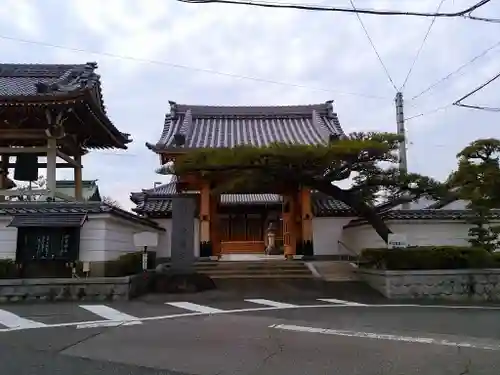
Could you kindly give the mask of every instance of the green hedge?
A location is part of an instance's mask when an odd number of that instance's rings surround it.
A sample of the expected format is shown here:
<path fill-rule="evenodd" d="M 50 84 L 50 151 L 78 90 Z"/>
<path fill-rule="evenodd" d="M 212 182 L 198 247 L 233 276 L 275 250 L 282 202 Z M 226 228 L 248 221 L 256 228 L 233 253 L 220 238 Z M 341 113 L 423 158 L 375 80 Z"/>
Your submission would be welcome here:
<path fill-rule="evenodd" d="M 14 261 L 10 259 L 3 259 L 1 260 L 0 261 L 0 279 L 6 279 L 13 278 L 17 277 L 18 270 Z"/>
<path fill-rule="evenodd" d="M 393 270 L 420 270 L 443 269 L 495 268 L 500 266 L 500 254 L 492 254 L 483 249 L 467 247 L 437 246 L 430 246 L 426 247 L 413 247 L 401 249 L 374 248 L 362 250 L 360 260 L 360 266 L 366 268 Z"/>
<path fill-rule="evenodd" d="M 110 277 L 118 277 L 134 275 L 143 272 L 142 265 L 142 252 L 135 252 L 122 255 L 116 260 L 106 262 L 105 267 L 105 276 Z M 156 260 L 156 252 L 148 252 L 148 269 L 155 268 Z"/>

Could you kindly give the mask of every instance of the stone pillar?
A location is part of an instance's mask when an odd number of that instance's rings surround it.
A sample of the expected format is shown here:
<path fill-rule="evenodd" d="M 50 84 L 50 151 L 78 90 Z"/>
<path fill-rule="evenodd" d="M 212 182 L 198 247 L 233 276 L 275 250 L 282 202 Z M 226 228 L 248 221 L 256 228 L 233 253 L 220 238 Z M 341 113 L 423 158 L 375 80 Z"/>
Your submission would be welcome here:
<path fill-rule="evenodd" d="M 193 271 L 196 258 L 194 250 L 194 222 L 196 206 L 196 202 L 193 196 L 180 196 L 172 198 L 172 218 L 171 241 L 171 270 L 177 272 L 189 272 Z"/>
<path fill-rule="evenodd" d="M 75 190 L 74 195 L 76 200 L 78 201 L 82 201 L 83 199 L 82 178 L 82 168 L 80 167 L 75 167 L 74 170 L 74 176 Z M 78 153 L 78 154 L 74 156 L 74 161 L 80 164 L 81 164 L 81 160 L 82 158 L 80 153 Z"/>

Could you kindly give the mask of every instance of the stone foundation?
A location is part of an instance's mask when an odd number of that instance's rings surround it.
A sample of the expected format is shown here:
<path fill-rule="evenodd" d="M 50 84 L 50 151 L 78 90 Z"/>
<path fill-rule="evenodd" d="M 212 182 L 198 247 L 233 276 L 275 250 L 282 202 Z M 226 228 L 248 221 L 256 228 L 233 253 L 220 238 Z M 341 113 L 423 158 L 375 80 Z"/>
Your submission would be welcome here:
<path fill-rule="evenodd" d="M 432 299 L 453 300 L 500 301 L 500 269 L 441 270 L 389 271 L 380 270 L 359 269 L 355 271 L 361 279 L 388 298 L 393 299 Z"/>
<path fill-rule="evenodd" d="M 152 273 L 147 273 L 138 275 L 123 277 L 100 278 L 96 277 L 86 278 L 54 278 L 32 279 L 10 279 L 0 280 L 0 303 L 28 302 L 45 301 L 49 302 L 62 301 L 108 301 L 129 300 L 145 293 L 149 290 Z"/>

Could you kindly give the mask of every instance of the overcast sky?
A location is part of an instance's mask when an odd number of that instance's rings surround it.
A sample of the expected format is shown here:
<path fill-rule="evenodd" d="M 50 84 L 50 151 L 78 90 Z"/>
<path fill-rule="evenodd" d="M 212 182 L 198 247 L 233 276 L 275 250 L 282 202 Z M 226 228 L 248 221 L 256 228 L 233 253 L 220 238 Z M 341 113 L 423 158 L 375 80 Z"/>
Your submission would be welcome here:
<path fill-rule="evenodd" d="M 396 131 L 393 88 L 355 15 L 223 5 L 196 5 L 167 0 L 134 1 L 130 0 L 0 0 L 0 54 L 2 62 L 33 63 L 83 63 L 96 60 L 103 82 L 104 98 L 110 118 L 121 131 L 131 133 L 134 141 L 126 152 L 95 152 L 84 158 L 84 179 L 98 179 L 102 193 L 114 197 L 126 208 L 130 208 L 129 193 L 153 186 L 154 181 L 166 181 L 166 177 L 153 173 L 159 165 L 159 158 L 146 148 L 144 142 L 157 142 L 162 129 L 165 112 L 169 111 L 169 100 L 187 104 L 226 105 L 279 105 L 320 103 L 332 99 L 344 131 Z M 500 25 L 461 19 L 437 19 L 404 90 L 406 117 L 425 114 L 407 121 L 410 170 L 442 179 L 456 166 L 455 154 L 471 140 L 483 137 L 500 137 L 500 114 L 453 107 L 433 111 L 449 104 L 500 72 L 500 46 L 417 99 L 410 99 L 500 40 Z M 396 86 L 401 87 L 432 19 L 426 18 L 362 16 L 363 21 Z M 440 0 L 356 0 L 356 6 L 388 9 L 435 11 Z M 500 107 L 500 79 L 469 99 L 467 103 Z M 441 11 L 451 11 L 465 8 L 478 0 L 445 0 Z M 500 3 L 496 1 L 477 12 L 479 16 L 500 17 Z M 324 0 L 322 4 L 349 6 L 349 0 Z M 234 78 L 217 72 L 256 79 Z M 73 178 L 61 171 L 58 178 Z"/>

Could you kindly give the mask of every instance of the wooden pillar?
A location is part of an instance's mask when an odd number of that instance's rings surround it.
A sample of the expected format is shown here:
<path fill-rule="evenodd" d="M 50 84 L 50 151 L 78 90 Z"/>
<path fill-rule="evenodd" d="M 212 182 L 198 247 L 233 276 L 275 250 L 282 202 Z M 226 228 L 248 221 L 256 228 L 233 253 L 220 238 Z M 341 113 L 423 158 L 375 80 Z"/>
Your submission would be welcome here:
<path fill-rule="evenodd" d="M 212 256 L 220 256 L 221 252 L 221 234 L 220 221 L 218 213 L 218 208 L 219 196 L 215 194 L 211 194 L 210 197 L 210 237 L 212 244 Z"/>
<path fill-rule="evenodd" d="M 202 186 L 200 193 L 200 242 L 209 242 L 210 240 L 210 188 L 208 184 L 204 183 Z"/>
<path fill-rule="evenodd" d="M 282 197 L 284 198 L 283 207 L 283 235 L 284 253 L 285 257 L 289 258 L 294 256 L 296 252 L 296 235 L 295 230 L 296 226 L 295 219 L 296 203 L 296 199 L 295 194 L 286 194 Z"/>
<path fill-rule="evenodd" d="M 48 146 L 47 155 L 47 165 L 46 169 L 47 173 L 47 188 L 49 191 L 47 196 L 53 199 L 55 198 L 56 184 L 56 170 L 57 152 L 56 154 L 57 148 L 57 140 L 54 138 L 49 138 L 47 141 L 47 148 Z"/>
<path fill-rule="evenodd" d="M 10 158 L 8 154 L 3 154 L 5 155 L 0 155 L 0 171 L 2 171 L 2 175 L 0 177 L 0 190 L 8 188 L 7 187 L 7 185 L 3 183 L 5 182 L 6 184 L 7 180 L 7 176 Z M 0 201 L 5 201 L 5 196 L 0 194 Z"/>
<path fill-rule="evenodd" d="M 300 202 L 301 200 L 301 205 L 302 239 L 303 242 L 308 241 L 313 241 L 312 215 L 311 196 L 311 191 L 307 188 L 302 188 L 300 192 L 301 197 Z"/>
<path fill-rule="evenodd" d="M 75 190 L 74 195 L 76 200 L 78 201 L 82 201 L 83 199 L 82 176 L 82 168 L 80 167 L 75 167 L 74 170 L 74 176 Z M 74 157 L 75 162 L 81 164 L 82 155 L 78 152 Z"/>

